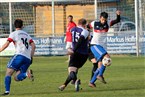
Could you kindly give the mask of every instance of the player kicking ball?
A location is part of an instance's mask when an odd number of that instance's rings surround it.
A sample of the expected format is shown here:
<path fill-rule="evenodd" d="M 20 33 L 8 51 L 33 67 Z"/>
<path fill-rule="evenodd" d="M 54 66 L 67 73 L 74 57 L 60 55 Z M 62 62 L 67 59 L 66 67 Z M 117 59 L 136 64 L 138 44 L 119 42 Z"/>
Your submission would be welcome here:
<path fill-rule="evenodd" d="M 104 83 L 105 85 L 106 83 L 106 82 L 103 75 L 105 71 L 106 67 L 106 65 L 104 64 L 102 64 L 102 60 L 109 60 L 110 58 L 110 62 L 111 61 L 110 55 L 108 53 L 106 47 L 107 49 L 107 33 L 109 29 L 109 27 L 113 26 L 113 25 L 118 23 L 119 21 L 120 23 L 120 12 L 118 9 L 116 12 L 117 17 L 116 19 L 109 22 L 107 19 L 108 19 L 108 13 L 104 12 L 103 11 L 100 15 L 100 20 L 98 21 L 92 21 L 88 27 L 88 28 L 93 29 L 93 36 L 91 40 L 91 45 L 90 47 L 91 51 L 89 55 L 91 60 L 93 64 L 95 69 L 96 69 L 93 74 L 89 84 L 90 87 L 96 87 L 95 82 L 97 79 Z M 108 64 L 111 63 L 111 62 L 106 63 Z M 94 65 L 99 65 L 97 66 Z M 92 70 L 94 70 L 93 68 Z M 97 67 L 99 68 L 96 68 Z"/>
<path fill-rule="evenodd" d="M 85 29 L 87 21 L 85 20 L 87 19 L 79 19 L 78 24 L 78 26 L 71 29 L 72 37 L 73 41 L 72 42 L 72 51 L 71 48 L 68 52 L 69 55 L 71 55 L 70 58 L 68 69 L 68 78 L 67 76 L 66 80 L 58 89 L 62 91 L 67 87 L 68 83 L 70 83 L 70 82 L 72 79 L 75 83 L 75 90 L 78 91 L 80 90 L 80 86 L 79 86 L 81 82 L 80 83 L 80 79 L 77 78 L 77 74 L 79 69 L 84 65 L 87 60 L 88 56 L 88 42 L 89 32 Z"/>
<path fill-rule="evenodd" d="M 14 25 L 16 29 L 14 32 L 10 33 L 10 34 L 7 40 L 4 45 L 0 48 L 0 52 L 1 52 L 7 48 L 11 42 L 13 42 L 15 46 L 16 52 L 15 50 L 15 54 L 8 63 L 7 66 L 5 78 L 5 91 L 3 95 L 2 93 L 2 96 L 6 96 L 10 94 L 11 77 L 14 73 L 15 72 L 16 72 L 15 77 L 14 76 L 15 81 L 22 81 L 27 77 L 31 79 L 32 81 L 34 80 L 34 76 L 33 75 L 32 70 L 28 70 L 29 67 L 32 63 L 32 59 L 34 54 L 35 48 L 35 44 L 32 39 L 26 32 L 22 30 L 23 25 L 23 21 L 21 19 L 17 19 L 14 21 Z"/>

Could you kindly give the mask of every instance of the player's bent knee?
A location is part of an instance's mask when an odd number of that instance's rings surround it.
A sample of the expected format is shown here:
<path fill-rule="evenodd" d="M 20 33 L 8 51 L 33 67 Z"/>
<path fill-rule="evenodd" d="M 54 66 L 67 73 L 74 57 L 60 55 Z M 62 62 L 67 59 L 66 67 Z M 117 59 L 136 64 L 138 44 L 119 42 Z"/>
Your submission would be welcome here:
<path fill-rule="evenodd" d="M 9 68 L 7 68 L 6 75 L 8 76 L 12 76 L 14 72 L 14 70 Z"/>
<path fill-rule="evenodd" d="M 73 71 L 76 72 L 77 72 L 77 68 L 75 67 L 69 67 L 68 69 L 69 73 Z"/>

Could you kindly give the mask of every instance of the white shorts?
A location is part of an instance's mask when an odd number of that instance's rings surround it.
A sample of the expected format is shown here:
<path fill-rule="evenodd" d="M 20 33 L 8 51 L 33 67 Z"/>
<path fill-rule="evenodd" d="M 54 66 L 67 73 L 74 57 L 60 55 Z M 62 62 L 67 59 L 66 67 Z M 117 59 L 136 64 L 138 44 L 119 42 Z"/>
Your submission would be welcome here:
<path fill-rule="evenodd" d="M 66 42 L 66 49 L 72 48 L 72 42 Z"/>

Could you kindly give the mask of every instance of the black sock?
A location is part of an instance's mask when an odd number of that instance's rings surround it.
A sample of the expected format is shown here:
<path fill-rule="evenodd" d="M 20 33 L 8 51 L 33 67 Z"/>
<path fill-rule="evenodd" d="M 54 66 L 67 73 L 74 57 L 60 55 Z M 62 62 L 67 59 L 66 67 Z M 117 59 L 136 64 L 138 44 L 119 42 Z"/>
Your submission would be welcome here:
<path fill-rule="evenodd" d="M 97 70 L 98 66 L 98 61 L 97 63 L 93 63 L 92 73 L 91 76 L 91 80 L 93 76 L 95 71 Z"/>
<path fill-rule="evenodd" d="M 74 82 L 78 79 L 76 78 L 75 77 L 73 81 L 72 79 L 73 83 L 76 83 Z M 75 75 L 79 74 L 78 73 L 78 69 L 75 73 Z M 77 77 L 78 76 L 76 76 L 76 77 Z"/>
<path fill-rule="evenodd" d="M 77 77 L 76 72 L 72 71 L 71 71 L 66 80 L 64 84 L 65 85 L 67 86 L 68 84 L 71 80 L 76 81 L 77 79 Z"/>
<path fill-rule="evenodd" d="M 64 84 L 66 87 L 71 80 L 72 80 L 70 76 L 69 74 Z"/>

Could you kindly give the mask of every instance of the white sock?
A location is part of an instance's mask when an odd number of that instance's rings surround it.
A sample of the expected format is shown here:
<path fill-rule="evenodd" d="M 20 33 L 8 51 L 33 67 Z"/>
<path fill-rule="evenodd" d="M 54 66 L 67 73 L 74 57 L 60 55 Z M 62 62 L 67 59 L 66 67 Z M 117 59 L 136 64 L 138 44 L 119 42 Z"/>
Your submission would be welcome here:
<path fill-rule="evenodd" d="M 5 93 L 9 93 L 9 91 L 5 91 Z"/>

